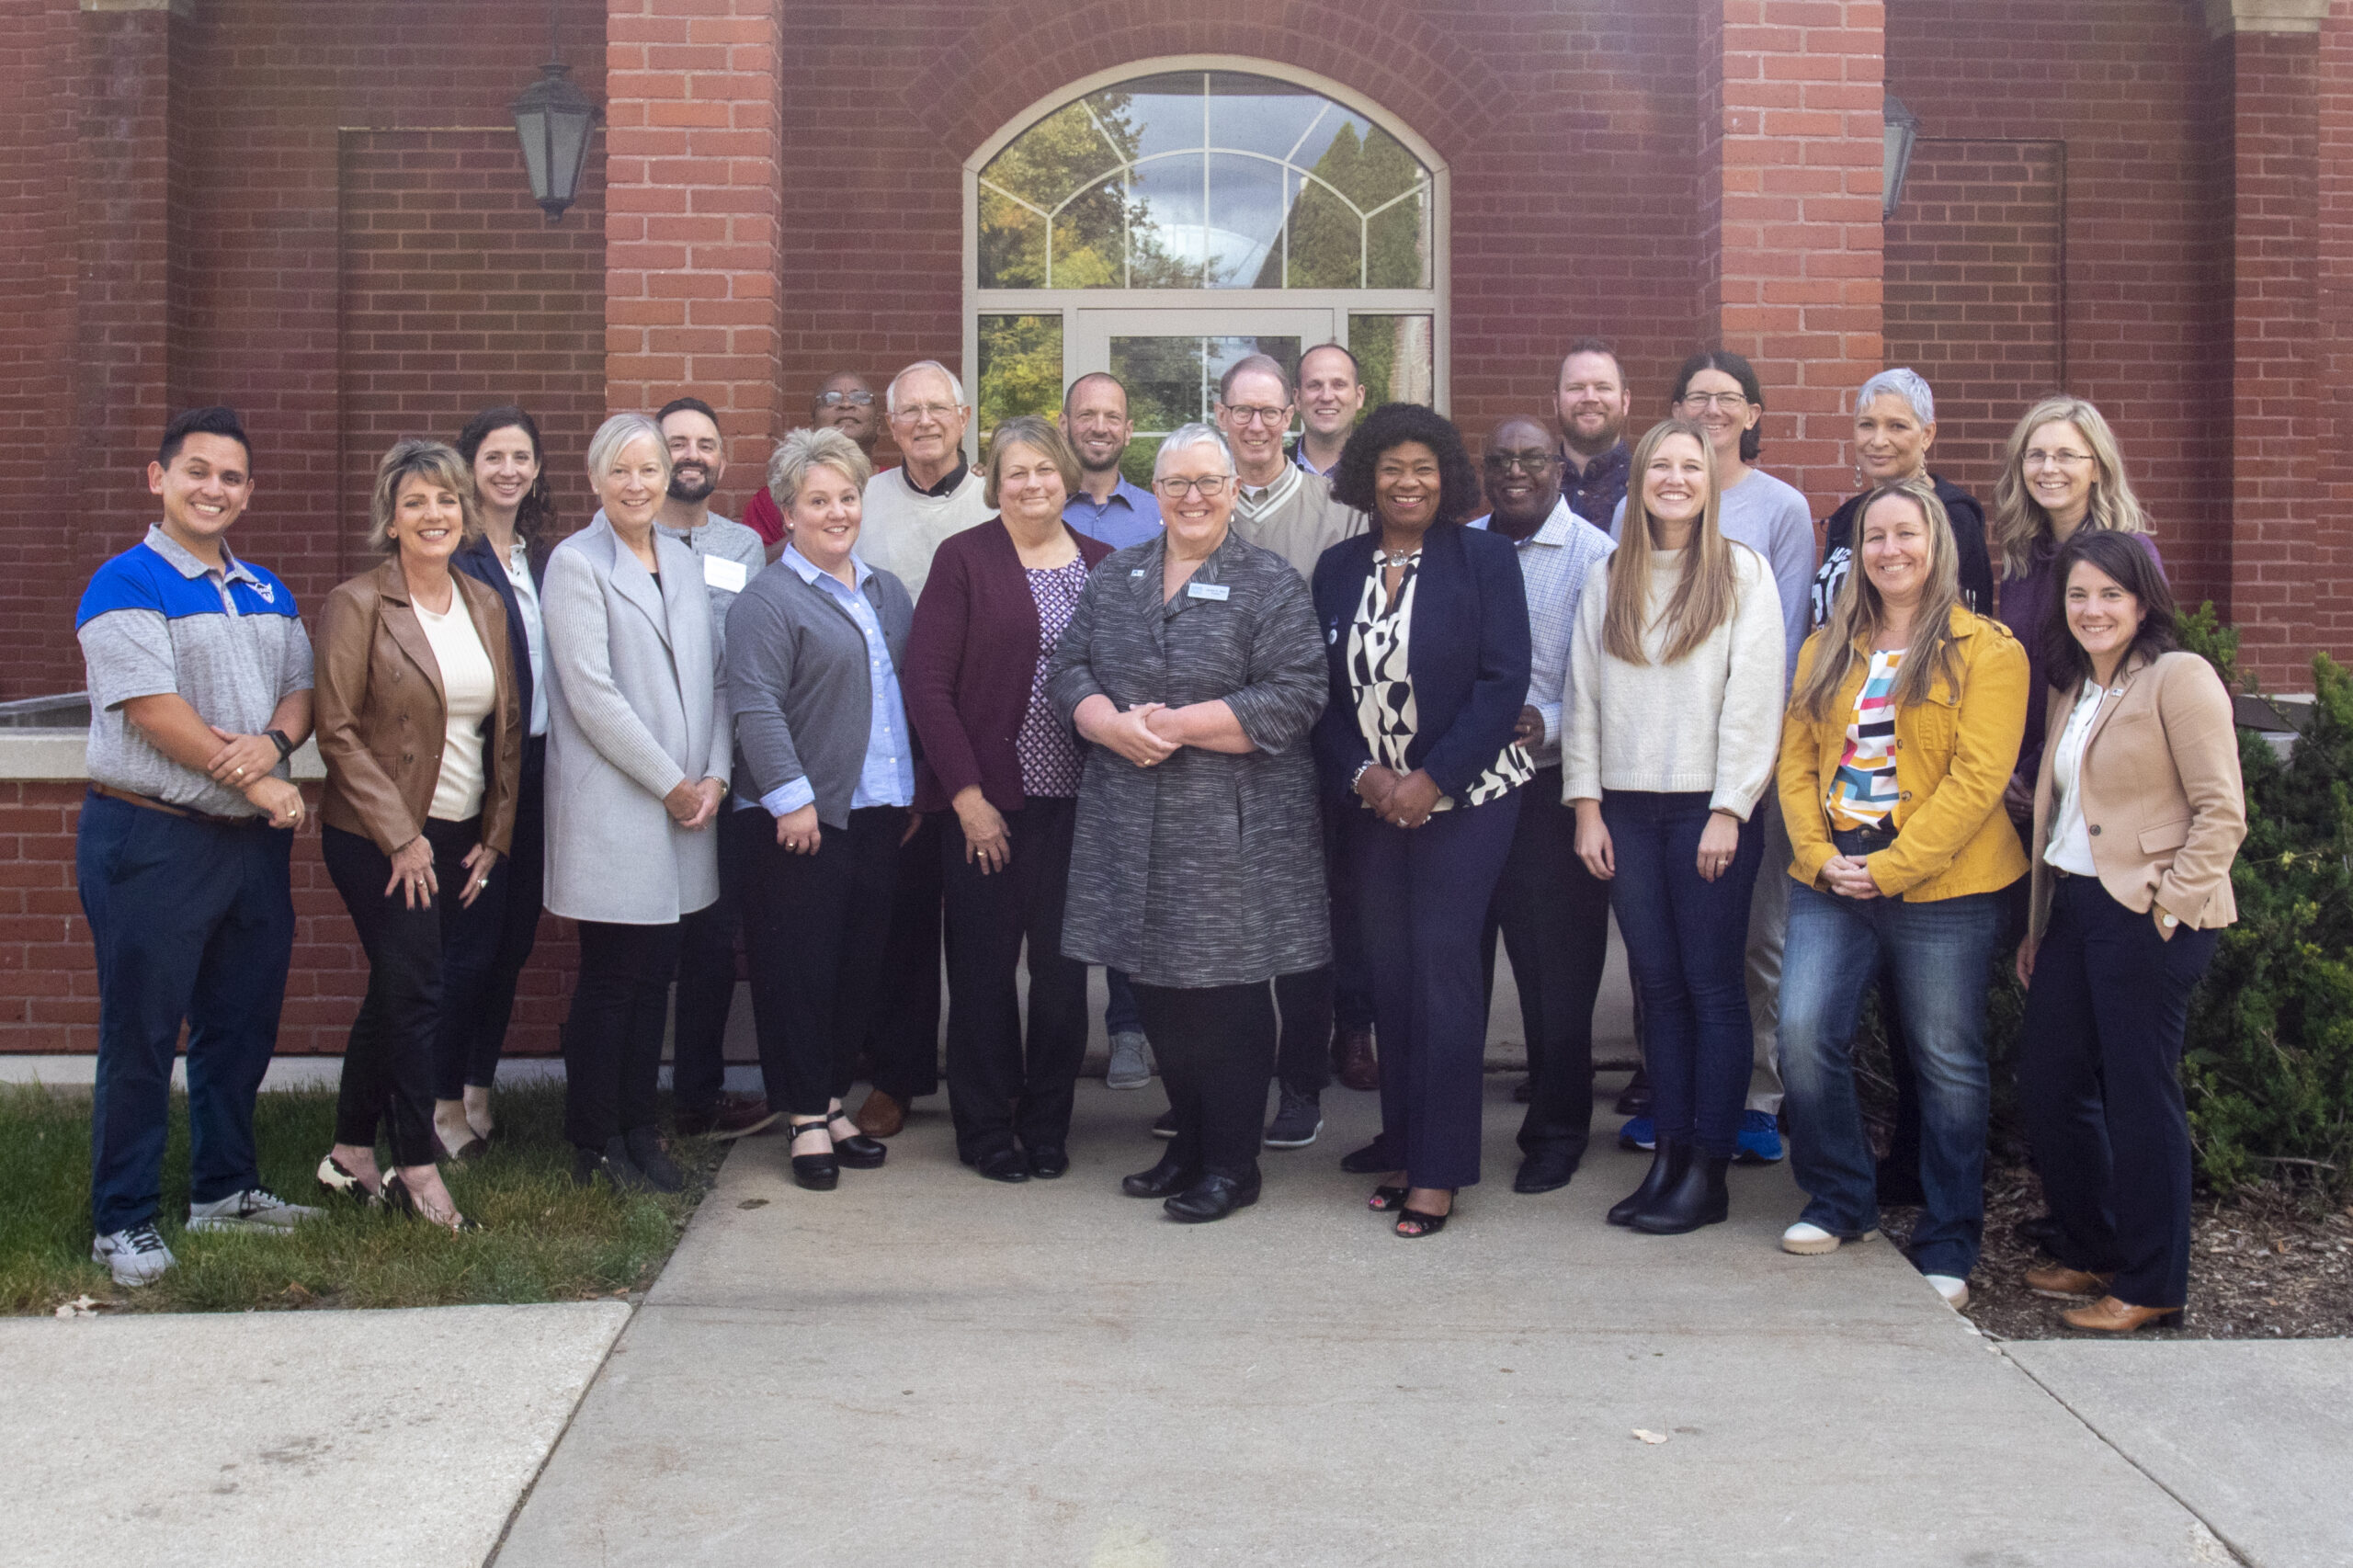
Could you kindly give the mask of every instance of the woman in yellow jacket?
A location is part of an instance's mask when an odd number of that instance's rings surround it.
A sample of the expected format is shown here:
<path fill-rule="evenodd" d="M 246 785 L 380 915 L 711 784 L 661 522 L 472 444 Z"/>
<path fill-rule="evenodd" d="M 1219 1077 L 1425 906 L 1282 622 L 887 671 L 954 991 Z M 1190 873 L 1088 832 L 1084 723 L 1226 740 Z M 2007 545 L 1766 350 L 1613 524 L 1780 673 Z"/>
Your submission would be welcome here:
<path fill-rule="evenodd" d="M 2003 919 L 1998 893 L 2028 872 L 2027 861 L 2001 802 L 2023 732 L 2029 661 L 2006 629 L 1961 607 L 1957 582 L 1957 548 L 1943 504 L 1917 479 L 1881 485 L 1862 506 L 1858 562 L 1824 626 L 1804 644 L 1784 727 L 1778 789 L 1795 858 L 1779 1020 L 1793 1173 L 1811 1200 L 1781 1242 L 1790 1253 L 1820 1254 L 1874 1233 L 1878 1221 L 1873 1161 L 1855 1092 L 1851 1055 L 1862 996 L 1885 966 L 1892 976 L 1920 1080 L 1924 1212 L 1913 1234 L 1912 1261 L 1951 1305 L 1963 1305 L 1983 1236 L 1982 1171 L 1990 1092 L 1984 1033 L 1989 970 Z"/>

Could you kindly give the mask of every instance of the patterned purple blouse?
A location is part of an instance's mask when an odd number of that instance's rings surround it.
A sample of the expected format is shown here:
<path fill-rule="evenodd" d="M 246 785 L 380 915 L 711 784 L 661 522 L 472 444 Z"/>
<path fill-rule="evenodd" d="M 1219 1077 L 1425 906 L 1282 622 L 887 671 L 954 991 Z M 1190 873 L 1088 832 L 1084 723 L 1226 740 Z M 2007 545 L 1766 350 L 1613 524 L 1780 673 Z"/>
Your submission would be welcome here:
<path fill-rule="evenodd" d="M 1016 741 L 1025 796 L 1074 797 L 1078 794 L 1083 768 L 1075 736 L 1057 717 L 1045 694 L 1049 665 L 1088 579 L 1085 560 L 1075 559 L 1059 569 L 1024 570 L 1040 623 L 1039 657 L 1033 675 L 1029 703 Z"/>

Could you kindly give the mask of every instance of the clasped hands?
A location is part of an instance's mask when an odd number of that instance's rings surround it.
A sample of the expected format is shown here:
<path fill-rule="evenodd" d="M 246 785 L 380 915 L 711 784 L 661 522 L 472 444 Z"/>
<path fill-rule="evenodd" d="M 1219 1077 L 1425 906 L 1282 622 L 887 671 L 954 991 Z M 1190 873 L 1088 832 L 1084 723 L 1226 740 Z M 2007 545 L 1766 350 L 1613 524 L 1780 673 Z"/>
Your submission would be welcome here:
<path fill-rule="evenodd" d="M 244 734 L 207 725 L 222 744 L 206 763 L 206 772 L 217 782 L 239 791 L 249 803 L 267 814 L 272 827 L 290 828 L 299 825 L 306 814 L 299 788 L 273 773 L 280 759 L 276 744 L 267 734 Z"/>
<path fill-rule="evenodd" d="M 1358 776 L 1354 790 L 1383 821 L 1401 828 L 1413 829 L 1426 824 L 1443 793 L 1429 774 L 1418 768 L 1404 775 L 1377 763 L 1365 767 Z"/>

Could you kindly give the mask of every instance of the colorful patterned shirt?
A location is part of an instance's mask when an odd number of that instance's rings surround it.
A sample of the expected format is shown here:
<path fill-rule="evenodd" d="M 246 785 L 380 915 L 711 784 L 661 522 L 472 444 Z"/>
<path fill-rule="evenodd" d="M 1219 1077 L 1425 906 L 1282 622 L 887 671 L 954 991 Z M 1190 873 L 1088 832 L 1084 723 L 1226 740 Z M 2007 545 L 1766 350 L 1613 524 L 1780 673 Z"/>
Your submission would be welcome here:
<path fill-rule="evenodd" d="M 1895 749 L 1895 708 L 1893 692 L 1904 651 L 1872 651 L 1868 674 L 1857 696 L 1854 719 L 1847 730 L 1847 741 L 1825 797 L 1825 807 L 1833 828 L 1846 829 L 1883 825 L 1898 798 Z"/>
<path fill-rule="evenodd" d="M 1084 767 L 1074 731 L 1060 721 L 1045 693 L 1049 665 L 1088 579 L 1088 570 L 1084 559 L 1074 559 L 1060 568 L 1024 570 L 1040 622 L 1039 653 L 1027 710 L 1016 741 L 1025 796 L 1074 798 L 1078 792 Z"/>

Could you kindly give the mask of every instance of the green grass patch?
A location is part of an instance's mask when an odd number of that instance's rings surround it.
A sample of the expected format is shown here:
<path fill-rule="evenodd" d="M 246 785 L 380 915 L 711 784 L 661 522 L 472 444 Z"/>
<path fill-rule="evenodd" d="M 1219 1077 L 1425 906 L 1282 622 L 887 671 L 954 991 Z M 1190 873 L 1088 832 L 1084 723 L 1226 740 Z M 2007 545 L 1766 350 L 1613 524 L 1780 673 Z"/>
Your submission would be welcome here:
<path fill-rule="evenodd" d="M 571 1184 L 571 1149 L 562 1136 L 562 1085 L 502 1089 L 495 1102 L 499 1135 L 481 1160 L 441 1167 L 459 1207 L 486 1229 L 460 1237 L 400 1216 L 333 1202 L 315 1181 L 314 1169 L 333 1142 L 333 1091 L 272 1092 L 259 1096 L 255 1126 L 264 1184 L 291 1202 L 326 1206 L 325 1214 L 289 1233 L 186 1234 L 188 1131 L 185 1096 L 173 1096 L 159 1229 L 179 1262 L 159 1283 L 136 1290 L 115 1288 L 106 1268 L 89 1260 L 90 1097 L 32 1086 L 0 1085 L 0 1313 L 46 1312 L 84 1294 L 126 1311 L 199 1311 L 544 1302 L 599 1297 L 644 1288 L 669 1256 L 722 1153 L 707 1140 L 676 1140 L 672 1153 L 690 1180 L 678 1196 L 625 1195 Z"/>

